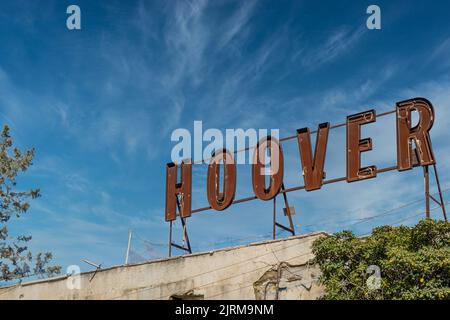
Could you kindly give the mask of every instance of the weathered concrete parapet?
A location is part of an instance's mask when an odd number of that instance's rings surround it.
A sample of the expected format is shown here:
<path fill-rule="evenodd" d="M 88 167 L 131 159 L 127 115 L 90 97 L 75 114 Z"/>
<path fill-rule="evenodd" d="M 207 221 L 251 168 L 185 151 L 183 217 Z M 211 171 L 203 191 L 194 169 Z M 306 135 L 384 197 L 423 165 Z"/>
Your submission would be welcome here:
<path fill-rule="evenodd" d="M 25 283 L 0 289 L 0 299 L 277 299 L 314 299 L 322 295 L 322 288 L 316 283 L 320 272 L 318 267 L 308 264 L 312 258 L 311 245 L 314 240 L 326 234 L 322 232 L 256 243 L 247 245 L 151 261 L 132 265 L 118 266 L 100 270 L 93 276 L 93 272 L 79 274 L 80 289 L 70 289 L 70 280 L 67 276 Z"/>

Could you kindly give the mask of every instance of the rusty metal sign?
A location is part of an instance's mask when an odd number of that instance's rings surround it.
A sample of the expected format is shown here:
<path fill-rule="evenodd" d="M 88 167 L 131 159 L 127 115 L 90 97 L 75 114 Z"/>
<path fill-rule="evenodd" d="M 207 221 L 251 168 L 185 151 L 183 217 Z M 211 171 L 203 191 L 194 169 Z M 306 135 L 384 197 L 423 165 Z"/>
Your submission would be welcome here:
<path fill-rule="evenodd" d="M 236 189 L 236 165 L 232 154 L 225 149 L 224 149 L 214 155 L 208 167 L 207 180 L 207 194 L 209 203 L 214 210 L 220 211 L 224 210 L 230 206 L 234 200 Z M 224 173 L 223 192 L 220 192 L 220 161 L 222 160 L 224 164 Z"/>
<path fill-rule="evenodd" d="M 222 211 L 234 204 L 259 199 L 265 201 L 273 200 L 274 212 L 273 235 L 275 239 L 275 228 L 278 227 L 288 231 L 295 235 L 291 210 L 287 198 L 287 193 L 298 190 L 312 191 L 321 189 L 323 185 L 342 181 L 353 182 L 374 178 L 381 173 L 396 170 L 400 171 L 409 170 L 416 166 L 424 167 L 426 206 L 426 216 L 430 214 L 429 199 L 433 200 L 441 207 L 445 220 L 447 220 L 445 207 L 438 176 L 430 136 L 430 131 L 433 125 L 435 116 L 432 104 L 425 98 L 415 98 L 397 103 L 394 110 L 379 114 L 373 109 L 348 116 L 345 123 L 333 125 L 327 122 L 319 125 L 317 130 L 312 132 L 307 128 L 298 129 L 296 135 L 279 139 L 269 136 L 263 138 L 256 144 L 251 172 L 254 196 L 235 200 L 236 186 L 236 165 L 233 153 L 226 149 L 221 150 L 212 155 L 207 171 L 207 191 L 208 207 L 192 209 L 192 161 L 185 161 L 180 164 L 170 163 L 166 165 L 166 193 L 165 220 L 170 223 L 169 256 L 173 246 L 191 253 L 191 248 L 187 235 L 185 219 L 196 213 L 212 209 Z M 361 126 L 373 123 L 379 118 L 391 114 L 396 114 L 397 165 L 385 168 L 378 168 L 374 165 L 361 168 L 361 153 L 372 150 L 372 138 L 361 138 Z M 346 126 L 346 176 L 325 181 L 324 171 L 329 131 L 332 129 Z M 298 146 L 304 185 L 288 188 L 284 188 L 283 177 L 284 158 L 281 142 L 297 139 Z M 187 241 L 187 246 L 181 246 L 172 242 L 172 223 L 179 216 L 183 226 L 183 236 Z M 283 195 L 285 206 L 284 211 L 289 220 L 290 227 L 284 226 L 276 221 L 276 199 L 279 194 Z M 434 169 L 435 177 L 440 197 L 439 201 L 429 194 L 429 165 Z M 264 158 L 266 153 L 270 153 L 270 166 L 267 168 Z M 418 122 L 413 127 L 412 112 L 417 112 Z M 312 133 L 316 134 L 315 148 L 313 153 L 311 138 Z M 220 177 L 221 167 L 223 167 L 223 180 L 221 184 Z M 176 174 L 179 168 L 181 172 L 180 182 Z M 267 174 L 269 182 L 267 186 L 266 181 Z"/>

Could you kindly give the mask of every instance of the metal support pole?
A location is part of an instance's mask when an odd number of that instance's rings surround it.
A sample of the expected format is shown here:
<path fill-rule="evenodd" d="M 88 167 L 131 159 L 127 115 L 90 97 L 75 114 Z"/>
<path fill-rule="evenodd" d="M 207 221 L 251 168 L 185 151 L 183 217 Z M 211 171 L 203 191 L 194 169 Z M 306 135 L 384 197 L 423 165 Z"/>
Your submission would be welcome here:
<path fill-rule="evenodd" d="M 289 203 L 287 198 L 287 194 L 284 192 L 283 192 L 283 196 L 285 204 L 288 217 L 290 225 L 290 229 L 292 230 L 292 235 L 295 235 L 295 231 L 290 208 Z M 284 183 L 282 185 L 282 189 L 283 191 L 285 190 Z"/>
<path fill-rule="evenodd" d="M 172 221 L 170 221 L 170 225 L 169 238 L 169 257 L 171 257 L 172 251 Z"/>
<path fill-rule="evenodd" d="M 293 235 L 295 235 L 294 225 L 293 222 L 290 208 L 285 190 L 284 184 L 282 184 L 281 189 L 281 193 L 283 193 L 284 202 L 286 207 L 286 214 L 288 217 L 290 225 L 290 228 L 283 225 L 277 222 L 276 215 L 276 200 L 277 196 L 276 195 L 273 199 L 273 239 L 276 239 L 276 228 L 278 227 L 284 230 L 289 232 Z"/>
<path fill-rule="evenodd" d="M 273 238 L 275 241 L 276 237 L 276 195 L 273 199 Z"/>
<path fill-rule="evenodd" d="M 445 204 L 441 188 L 440 181 L 438 175 L 437 168 L 436 164 L 433 164 L 434 174 L 435 172 L 435 178 L 438 189 L 441 205 L 442 210 L 445 221 L 448 221 L 447 218 Z"/>
<path fill-rule="evenodd" d="M 186 241 L 187 247 L 188 248 L 184 249 L 190 253 L 192 253 L 192 252 L 189 239 L 187 232 L 186 223 L 185 219 L 180 217 L 182 224 L 183 231 L 184 237 Z M 183 242 L 183 246 L 184 248 L 184 244 Z"/>
<path fill-rule="evenodd" d="M 180 213 L 175 216 L 180 216 L 180 218 L 182 226 L 183 240 L 183 244 L 181 245 L 177 244 L 172 241 L 172 237 L 173 227 L 172 220 L 170 221 L 169 242 L 169 257 L 171 257 L 172 253 L 172 247 L 179 248 L 177 249 L 183 250 L 189 253 L 192 253 L 192 251 L 187 231 L 187 228 L 185 218 L 181 218 L 181 210 L 180 205 L 178 200 L 177 198 L 177 203 L 178 213 Z M 184 246 L 186 242 L 187 246 Z"/>
<path fill-rule="evenodd" d="M 425 191 L 426 209 L 426 218 L 430 218 L 430 204 L 429 185 L 429 166 L 425 166 L 423 167 L 424 173 L 424 179 Z"/>

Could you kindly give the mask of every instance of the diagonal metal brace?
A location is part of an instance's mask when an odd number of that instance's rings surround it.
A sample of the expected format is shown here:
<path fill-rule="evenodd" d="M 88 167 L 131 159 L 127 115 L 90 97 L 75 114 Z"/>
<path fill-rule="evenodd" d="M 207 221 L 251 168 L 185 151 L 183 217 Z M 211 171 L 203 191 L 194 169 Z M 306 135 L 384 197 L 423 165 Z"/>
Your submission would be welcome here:
<path fill-rule="evenodd" d="M 172 255 L 172 247 L 185 251 L 188 253 L 192 253 L 192 251 L 189 238 L 187 231 L 186 219 L 181 217 L 181 211 L 179 199 L 177 197 L 177 207 L 180 218 L 182 224 L 183 234 L 183 239 L 186 243 L 186 247 L 183 242 L 183 246 L 172 241 L 172 233 L 173 225 L 171 220 L 170 223 L 170 227 L 169 246 L 169 257 L 173 256 Z"/>
<path fill-rule="evenodd" d="M 285 190 L 284 182 L 281 187 L 281 189 L 283 196 L 285 207 L 285 213 L 289 220 L 289 223 L 290 227 L 287 227 L 277 222 L 276 217 L 276 197 L 274 198 L 273 209 L 273 239 L 276 239 L 276 227 L 280 228 L 291 233 L 294 237 L 295 233 L 295 229 L 292 218 L 291 208 L 288 201 L 286 192 L 284 192 Z"/>

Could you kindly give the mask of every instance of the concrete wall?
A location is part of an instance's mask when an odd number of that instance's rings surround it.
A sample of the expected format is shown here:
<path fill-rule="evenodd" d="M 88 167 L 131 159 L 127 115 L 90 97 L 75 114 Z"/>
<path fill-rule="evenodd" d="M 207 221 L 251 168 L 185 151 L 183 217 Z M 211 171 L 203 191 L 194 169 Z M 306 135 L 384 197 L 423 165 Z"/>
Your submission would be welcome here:
<path fill-rule="evenodd" d="M 312 258 L 311 247 L 312 242 L 325 233 L 314 233 L 278 240 L 261 242 L 244 246 L 222 249 L 210 252 L 193 254 L 152 261 L 133 265 L 119 266 L 101 270 L 96 273 L 90 272 L 79 275 L 80 289 L 68 289 L 78 282 L 72 277 L 62 277 L 25 283 L 0 289 L 0 299 L 171 299 L 175 298 L 192 299 L 315 299 L 323 292 L 316 282 L 320 272 L 316 266 L 309 265 L 308 261 Z"/>

